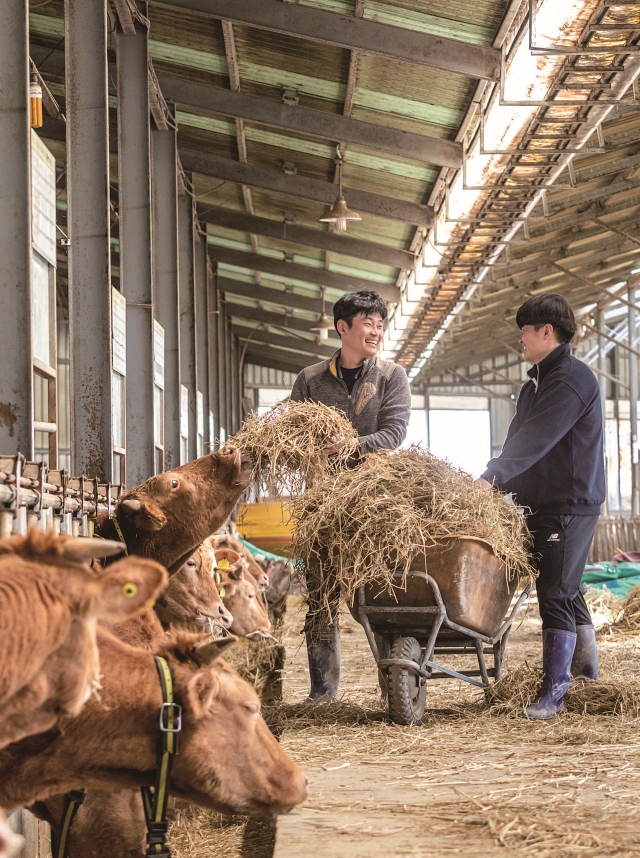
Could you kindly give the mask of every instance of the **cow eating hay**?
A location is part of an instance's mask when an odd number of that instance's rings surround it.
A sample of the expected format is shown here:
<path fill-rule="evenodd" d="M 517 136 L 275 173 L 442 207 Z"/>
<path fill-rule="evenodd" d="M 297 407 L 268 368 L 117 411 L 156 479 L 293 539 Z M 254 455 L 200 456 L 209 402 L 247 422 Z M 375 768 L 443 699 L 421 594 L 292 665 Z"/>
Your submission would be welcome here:
<path fill-rule="evenodd" d="M 295 523 L 294 551 L 308 569 L 322 567 L 325 551 L 330 559 L 331 581 L 339 583 L 343 598 L 349 600 L 363 582 L 375 579 L 391 588 L 394 572 L 407 573 L 413 557 L 442 537 L 470 536 L 487 540 L 505 565 L 507 578 L 533 578 L 535 574 L 527 549 L 530 539 L 523 517 L 516 507 L 494 492 L 483 492 L 474 485 L 472 477 L 416 447 L 391 453 L 383 451 L 368 455 L 357 468 L 326 476 L 309 487 L 303 496 L 292 501 L 292 518 Z"/>
<path fill-rule="evenodd" d="M 278 491 L 298 495 L 304 490 L 305 485 L 313 482 L 325 474 L 330 463 L 332 473 L 343 468 L 355 448 L 358 435 L 351 423 L 341 411 L 318 403 L 306 402 L 289 402 L 275 408 L 262 417 L 251 414 L 230 442 L 254 460 L 253 479 Z M 329 459 L 323 449 L 335 436 L 344 438 L 347 444 Z"/>

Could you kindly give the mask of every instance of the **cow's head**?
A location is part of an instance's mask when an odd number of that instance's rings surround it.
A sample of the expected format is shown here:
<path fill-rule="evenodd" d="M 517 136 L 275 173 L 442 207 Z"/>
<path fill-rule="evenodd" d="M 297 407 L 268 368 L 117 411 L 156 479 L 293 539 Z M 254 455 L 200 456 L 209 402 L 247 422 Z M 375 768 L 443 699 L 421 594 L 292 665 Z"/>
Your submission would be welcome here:
<path fill-rule="evenodd" d="M 260 596 L 256 582 L 250 574 L 245 571 L 242 559 L 237 552 L 224 548 L 217 548 L 214 553 L 219 580 L 219 589 L 224 603 L 234 617 L 231 629 L 233 634 L 258 640 L 269 637 L 271 626 L 267 612 Z"/>
<path fill-rule="evenodd" d="M 223 629 L 229 629 L 234 618 L 224 605 L 215 582 L 215 562 L 211 554 L 200 546 L 179 570 L 171 578 L 168 585 L 157 600 L 155 610 L 164 626 L 173 625 L 186 631 L 200 631 L 210 629 L 219 633 Z"/>
<path fill-rule="evenodd" d="M 219 657 L 234 639 L 226 638 L 194 647 L 193 642 L 177 639 L 176 644 L 167 650 L 176 678 L 176 685 L 186 686 L 186 699 L 182 699 L 184 712 L 180 754 L 176 755 L 172 777 L 172 793 L 223 813 L 262 815 L 286 812 L 307 798 L 307 783 L 303 773 L 284 751 L 260 715 L 260 702 L 253 688 Z"/>
<path fill-rule="evenodd" d="M 152 556 L 164 564 L 171 574 L 175 573 L 195 550 L 198 545 L 225 522 L 243 491 L 247 488 L 251 476 L 252 462 L 235 448 L 228 446 L 223 449 L 151 478 L 139 486 L 124 493 L 120 499 L 116 513 L 130 552 L 146 556 Z"/>

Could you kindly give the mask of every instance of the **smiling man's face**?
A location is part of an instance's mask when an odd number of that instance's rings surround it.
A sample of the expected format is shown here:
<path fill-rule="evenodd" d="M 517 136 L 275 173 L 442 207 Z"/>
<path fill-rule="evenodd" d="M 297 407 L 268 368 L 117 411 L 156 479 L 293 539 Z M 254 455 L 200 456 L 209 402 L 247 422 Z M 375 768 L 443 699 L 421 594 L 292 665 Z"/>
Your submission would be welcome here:
<path fill-rule="evenodd" d="M 371 315 L 360 313 L 353 318 L 350 327 L 345 320 L 338 320 L 337 330 L 341 337 L 342 347 L 341 364 L 346 367 L 355 367 L 360 365 L 367 359 L 375 355 L 383 335 L 383 318 L 378 312 Z"/>

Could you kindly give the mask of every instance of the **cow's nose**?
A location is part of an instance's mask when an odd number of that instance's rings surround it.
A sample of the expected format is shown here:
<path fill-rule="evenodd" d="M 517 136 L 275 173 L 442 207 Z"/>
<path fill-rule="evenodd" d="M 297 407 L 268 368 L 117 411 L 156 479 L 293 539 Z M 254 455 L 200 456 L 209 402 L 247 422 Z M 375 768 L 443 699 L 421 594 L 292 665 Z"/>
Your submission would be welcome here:
<path fill-rule="evenodd" d="M 221 602 L 218 606 L 219 615 L 224 616 L 226 612 L 226 610 L 224 606 Z"/>

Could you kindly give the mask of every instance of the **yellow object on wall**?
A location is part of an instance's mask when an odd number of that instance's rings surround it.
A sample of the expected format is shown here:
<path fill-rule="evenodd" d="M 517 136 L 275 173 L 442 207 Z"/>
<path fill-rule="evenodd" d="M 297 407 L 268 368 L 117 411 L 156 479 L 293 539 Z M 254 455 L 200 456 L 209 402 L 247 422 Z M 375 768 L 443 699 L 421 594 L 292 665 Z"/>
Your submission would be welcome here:
<path fill-rule="evenodd" d="M 288 522 L 289 516 L 285 502 L 272 500 L 250 504 L 239 504 L 236 523 L 238 530 L 243 537 L 259 548 L 282 556 L 291 557 L 293 528 Z"/>

